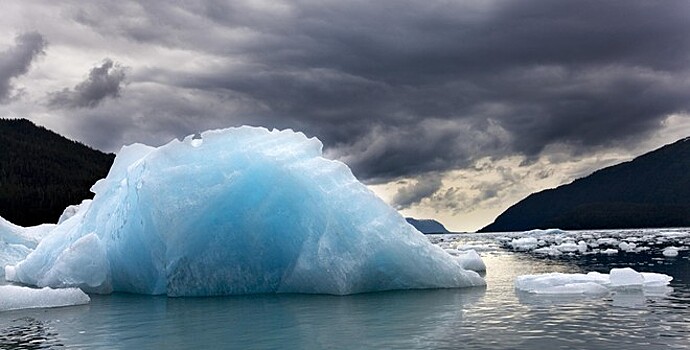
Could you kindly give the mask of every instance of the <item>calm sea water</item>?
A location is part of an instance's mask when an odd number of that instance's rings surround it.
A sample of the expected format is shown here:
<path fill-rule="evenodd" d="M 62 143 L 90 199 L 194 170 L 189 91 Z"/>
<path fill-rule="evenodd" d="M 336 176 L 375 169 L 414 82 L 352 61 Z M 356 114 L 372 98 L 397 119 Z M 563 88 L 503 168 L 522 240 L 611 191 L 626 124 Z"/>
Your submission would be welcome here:
<path fill-rule="evenodd" d="M 50 309 L 41 309 L 0 312 L 0 349 L 363 349 L 662 349 L 669 348 L 690 349 L 690 255 L 684 250 L 676 258 L 664 258 L 657 252 L 610 256 L 594 255 L 571 258 L 547 259 L 501 250 L 482 253 L 487 269 L 487 288 L 388 292 L 339 297 L 316 295 L 263 295 L 215 298 L 170 298 L 118 294 L 107 296 L 93 296 L 90 305 Z M 604 298 L 564 297 L 556 298 L 516 293 L 513 283 L 516 275 L 549 272 L 608 272 L 610 267 L 630 266 L 639 271 L 661 272 L 674 276 L 673 291 L 664 296 L 646 297 L 639 293 L 620 293 Z M 476 241 L 477 236 L 466 236 L 468 240 Z"/>

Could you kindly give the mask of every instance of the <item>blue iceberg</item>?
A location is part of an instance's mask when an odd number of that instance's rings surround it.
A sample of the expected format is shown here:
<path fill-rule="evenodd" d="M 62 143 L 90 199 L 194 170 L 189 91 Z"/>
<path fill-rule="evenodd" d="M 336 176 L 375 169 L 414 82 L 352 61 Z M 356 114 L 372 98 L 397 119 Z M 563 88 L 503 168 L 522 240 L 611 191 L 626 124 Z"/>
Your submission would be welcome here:
<path fill-rule="evenodd" d="M 290 130 L 282 131 L 251 127 L 241 127 L 203 132 L 200 136 L 176 140 L 158 148 L 137 144 L 124 147 L 119 153 L 107 177 L 93 185 L 94 199 L 76 208 L 22 261 L 6 268 L 6 279 L 40 287 L 78 287 L 88 292 L 109 293 L 113 291 L 172 296 L 202 296 L 259 293 L 304 293 L 347 294 L 398 289 L 449 288 L 486 285 L 477 273 L 463 269 L 459 261 L 431 243 L 401 216 L 356 179 L 345 164 L 323 158 L 321 141 Z"/>

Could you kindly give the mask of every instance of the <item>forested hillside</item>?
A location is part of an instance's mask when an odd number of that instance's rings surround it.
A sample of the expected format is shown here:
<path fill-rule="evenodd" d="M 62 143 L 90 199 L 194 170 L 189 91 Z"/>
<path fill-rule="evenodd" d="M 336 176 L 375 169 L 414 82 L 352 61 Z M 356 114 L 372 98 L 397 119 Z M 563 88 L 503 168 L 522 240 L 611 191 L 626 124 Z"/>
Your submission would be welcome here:
<path fill-rule="evenodd" d="M 0 119 L 0 216 L 18 225 L 26 226 L 57 221 L 64 208 L 69 205 L 78 203 L 94 195 L 88 190 L 97 180 L 106 176 L 115 156 L 94 150 L 80 143 L 69 140 L 53 132 L 22 119 Z"/>
<path fill-rule="evenodd" d="M 569 184 L 533 194 L 509 208 L 491 224 L 479 231 L 485 232 L 498 231 L 521 231 L 539 228 L 588 229 L 646 228 L 659 227 L 681 227 L 690 226 L 690 138 L 686 138 L 643 155 L 631 161 L 602 169 L 584 178 L 576 180 Z"/>

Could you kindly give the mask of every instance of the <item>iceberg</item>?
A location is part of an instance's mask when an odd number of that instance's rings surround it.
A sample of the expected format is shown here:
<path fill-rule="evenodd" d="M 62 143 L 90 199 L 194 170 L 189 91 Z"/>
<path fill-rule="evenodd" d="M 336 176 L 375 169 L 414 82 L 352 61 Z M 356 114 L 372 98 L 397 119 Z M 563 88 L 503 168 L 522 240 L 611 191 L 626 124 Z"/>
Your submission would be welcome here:
<path fill-rule="evenodd" d="M 452 288 L 485 285 L 485 281 L 475 272 L 464 269 L 461 262 L 430 242 L 400 215 L 355 178 L 346 164 L 323 158 L 321 141 L 290 130 L 278 131 L 246 126 L 205 132 L 199 136 L 176 140 L 157 148 L 139 144 L 122 147 L 108 175 L 93 186 L 94 200 L 68 210 L 58 226 L 22 261 L 5 269 L 9 280 L 39 287 L 78 287 L 87 292 L 109 293 L 114 291 L 169 296 L 201 296 L 264 293 L 313 293 L 338 295 L 399 289 Z"/>

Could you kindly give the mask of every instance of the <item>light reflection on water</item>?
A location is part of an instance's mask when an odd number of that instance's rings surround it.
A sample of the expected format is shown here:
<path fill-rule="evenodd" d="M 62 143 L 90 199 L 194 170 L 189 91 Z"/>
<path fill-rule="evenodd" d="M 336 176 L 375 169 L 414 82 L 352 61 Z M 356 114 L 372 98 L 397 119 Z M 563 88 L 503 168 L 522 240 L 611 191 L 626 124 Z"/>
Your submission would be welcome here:
<path fill-rule="evenodd" d="M 635 349 L 690 348 L 690 291 L 688 275 L 690 267 L 686 251 L 677 258 L 657 264 L 653 255 L 637 255 L 633 261 L 612 257 L 588 257 L 571 261 L 540 259 L 499 250 L 482 254 L 488 269 L 487 288 L 390 292 L 339 297 L 318 295 L 263 295 L 217 298 L 171 298 L 130 295 L 92 296 L 91 305 L 52 309 L 0 312 L 0 348 L 21 349 L 65 348 L 72 349 L 189 349 L 194 348 L 321 349 L 325 348 L 474 349 Z M 513 284 L 516 275 L 549 272 L 607 271 L 612 266 L 623 266 L 627 264 L 641 271 L 640 266 L 648 266 L 647 270 L 674 274 L 673 291 L 669 296 L 647 297 L 638 293 L 618 293 L 605 298 L 553 298 L 516 293 Z M 10 343 L 9 332 L 19 332 L 26 340 L 40 333 L 44 347 L 31 347 L 20 342 Z"/>

